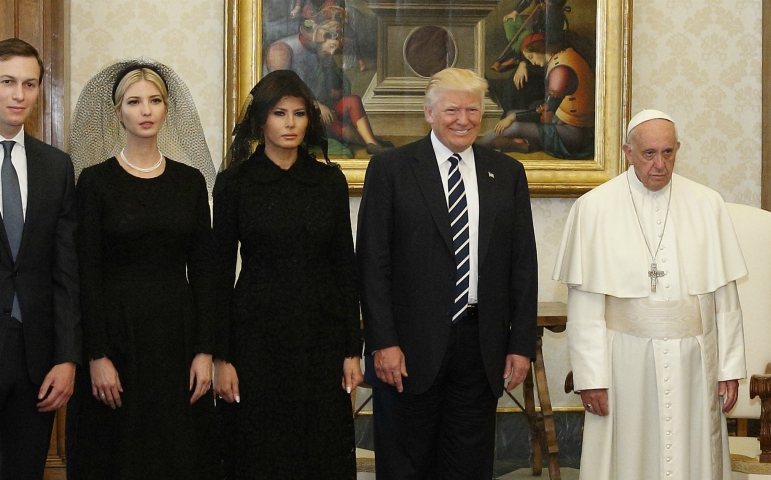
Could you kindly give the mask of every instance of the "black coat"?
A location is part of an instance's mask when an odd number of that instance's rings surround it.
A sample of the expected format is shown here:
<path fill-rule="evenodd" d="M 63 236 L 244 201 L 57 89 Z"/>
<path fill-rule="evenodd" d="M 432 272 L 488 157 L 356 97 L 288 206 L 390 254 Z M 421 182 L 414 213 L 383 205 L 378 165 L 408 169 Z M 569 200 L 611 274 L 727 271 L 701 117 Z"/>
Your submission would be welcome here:
<path fill-rule="evenodd" d="M 430 136 L 419 141 L 372 157 L 367 171 L 358 220 L 357 253 L 367 354 L 387 347 L 399 345 L 404 354 L 408 377 L 403 378 L 404 392 L 414 394 L 424 393 L 435 379 L 445 353 L 451 329 L 451 318 L 456 270 L 447 205 L 437 161 Z M 493 393 L 500 398 L 503 391 L 505 360 L 508 353 L 534 358 L 535 354 L 537 303 L 537 260 L 528 188 L 523 166 L 511 157 L 474 145 L 480 208 L 478 258 L 479 271 L 478 304 L 481 352 Z"/>
<path fill-rule="evenodd" d="M 0 306 L 4 315 L 10 315 L 15 291 L 18 295 L 23 323 L 23 332 L 29 378 L 38 385 L 54 365 L 66 362 L 80 363 L 82 340 L 79 304 L 78 269 L 75 245 L 76 215 L 73 165 L 68 155 L 26 134 L 25 135 L 28 176 L 27 208 L 22 239 L 16 262 L 14 264 L 4 225 L 0 235 Z M 4 323 L 0 322 L 0 353 L 6 336 Z"/>

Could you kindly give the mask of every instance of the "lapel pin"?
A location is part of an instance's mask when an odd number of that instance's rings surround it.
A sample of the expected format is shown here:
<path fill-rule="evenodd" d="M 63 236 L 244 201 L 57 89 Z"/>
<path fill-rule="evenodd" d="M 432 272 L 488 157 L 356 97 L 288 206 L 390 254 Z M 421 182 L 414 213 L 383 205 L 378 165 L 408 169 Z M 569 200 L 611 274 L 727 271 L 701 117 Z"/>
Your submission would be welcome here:
<path fill-rule="evenodd" d="M 494 174 L 492 172 L 488 172 L 489 178 L 494 178 Z"/>

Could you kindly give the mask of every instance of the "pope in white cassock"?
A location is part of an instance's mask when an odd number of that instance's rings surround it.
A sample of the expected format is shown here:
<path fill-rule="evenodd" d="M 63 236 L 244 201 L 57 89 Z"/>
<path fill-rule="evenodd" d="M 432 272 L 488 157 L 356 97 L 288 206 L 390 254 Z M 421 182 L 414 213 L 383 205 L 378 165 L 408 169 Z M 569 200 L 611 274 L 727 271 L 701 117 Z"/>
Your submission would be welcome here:
<path fill-rule="evenodd" d="M 631 169 L 579 198 L 569 214 L 552 278 L 568 285 L 568 335 L 575 387 L 586 409 L 580 476 L 581 480 L 650 480 L 654 479 L 707 480 L 731 479 L 725 416 L 737 399 L 738 379 L 746 377 L 742 315 L 735 281 L 748 273 L 726 207 L 717 192 L 673 173 L 679 143 L 674 122 L 668 114 L 654 110 L 643 110 L 629 122 L 624 152 Z"/>

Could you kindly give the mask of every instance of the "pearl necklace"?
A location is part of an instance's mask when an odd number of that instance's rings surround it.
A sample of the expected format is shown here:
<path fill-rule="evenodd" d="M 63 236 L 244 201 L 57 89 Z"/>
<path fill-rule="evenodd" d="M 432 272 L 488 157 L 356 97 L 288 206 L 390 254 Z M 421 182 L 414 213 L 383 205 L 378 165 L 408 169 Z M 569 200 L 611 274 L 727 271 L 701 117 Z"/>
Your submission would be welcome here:
<path fill-rule="evenodd" d="M 157 163 L 151 167 L 147 168 L 141 168 L 134 165 L 129 162 L 125 156 L 124 153 L 125 148 L 120 151 L 120 156 L 124 163 L 128 166 L 133 169 L 144 173 L 148 173 L 153 171 L 160 167 L 163 161 L 163 154 L 158 150 L 160 157 Z"/>

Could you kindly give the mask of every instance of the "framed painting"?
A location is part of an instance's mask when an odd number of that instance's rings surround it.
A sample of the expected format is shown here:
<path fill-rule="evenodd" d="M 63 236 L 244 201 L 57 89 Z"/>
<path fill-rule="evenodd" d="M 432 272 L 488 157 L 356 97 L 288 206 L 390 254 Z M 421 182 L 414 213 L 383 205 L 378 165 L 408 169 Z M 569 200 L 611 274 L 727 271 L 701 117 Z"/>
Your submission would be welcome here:
<path fill-rule="evenodd" d="M 487 79 L 489 85 L 478 143 L 509 153 L 525 165 L 533 197 L 575 197 L 616 176 L 626 165 L 622 154 L 623 126 L 629 118 L 631 65 L 631 0 L 251 0 L 228 0 L 226 30 L 225 146 L 229 144 L 241 108 L 250 91 L 265 73 L 278 69 L 293 69 L 310 86 L 319 104 L 330 141 L 330 156 L 343 167 L 352 194 L 360 194 L 370 155 L 420 139 L 430 131 L 423 114 L 423 92 L 431 75 L 448 66 L 471 69 Z"/>

